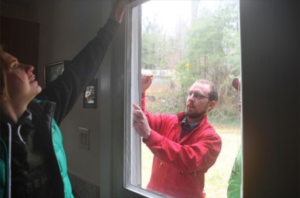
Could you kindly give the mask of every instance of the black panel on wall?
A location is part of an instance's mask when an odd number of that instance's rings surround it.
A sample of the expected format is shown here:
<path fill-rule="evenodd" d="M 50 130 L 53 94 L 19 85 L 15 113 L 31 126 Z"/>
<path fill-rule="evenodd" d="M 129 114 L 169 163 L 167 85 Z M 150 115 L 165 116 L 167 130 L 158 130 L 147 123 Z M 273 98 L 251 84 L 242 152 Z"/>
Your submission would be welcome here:
<path fill-rule="evenodd" d="M 243 164 L 244 170 L 243 174 L 244 190 L 244 198 L 299 198 L 299 92 L 299 51 L 300 47 L 299 38 L 300 33 L 299 30 L 299 0 L 240 0 L 241 10 L 241 36 L 243 103 L 243 149 L 244 159 Z"/>

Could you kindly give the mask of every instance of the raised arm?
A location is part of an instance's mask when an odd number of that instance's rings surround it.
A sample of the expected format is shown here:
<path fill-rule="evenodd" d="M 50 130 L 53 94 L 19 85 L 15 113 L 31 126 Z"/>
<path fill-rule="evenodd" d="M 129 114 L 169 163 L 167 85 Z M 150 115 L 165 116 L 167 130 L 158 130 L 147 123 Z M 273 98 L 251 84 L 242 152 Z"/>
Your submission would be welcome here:
<path fill-rule="evenodd" d="M 112 40 L 114 35 L 122 21 L 126 4 L 129 1 L 123 0 L 118 0 L 114 5 L 111 12 L 106 24 L 99 30 L 95 38 L 91 41 L 77 54 L 73 60 L 69 61 L 65 61 L 64 70 L 63 74 L 54 81 L 49 84 L 36 98 L 38 99 L 51 101 L 56 103 L 55 115 L 54 117 L 56 121 L 60 124 L 63 119 L 73 107 L 79 96 L 87 85 L 93 78 L 97 72 L 105 56 L 107 50 Z"/>
<path fill-rule="evenodd" d="M 153 78 L 153 75 L 142 74 L 141 79 L 141 86 L 142 84 L 141 88 L 142 94 L 145 94 L 146 90 L 151 86 Z"/>

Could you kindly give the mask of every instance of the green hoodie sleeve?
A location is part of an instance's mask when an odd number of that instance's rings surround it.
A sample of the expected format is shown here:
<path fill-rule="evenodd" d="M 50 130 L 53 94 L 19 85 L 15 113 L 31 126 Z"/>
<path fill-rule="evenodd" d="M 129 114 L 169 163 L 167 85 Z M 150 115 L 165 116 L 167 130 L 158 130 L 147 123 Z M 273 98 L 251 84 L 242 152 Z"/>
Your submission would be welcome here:
<path fill-rule="evenodd" d="M 242 163 L 242 150 L 240 146 L 238 153 L 238 154 L 235 160 L 230 177 L 228 182 L 227 197 L 228 198 L 240 198 L 241 191 L 241 187 Z"/>

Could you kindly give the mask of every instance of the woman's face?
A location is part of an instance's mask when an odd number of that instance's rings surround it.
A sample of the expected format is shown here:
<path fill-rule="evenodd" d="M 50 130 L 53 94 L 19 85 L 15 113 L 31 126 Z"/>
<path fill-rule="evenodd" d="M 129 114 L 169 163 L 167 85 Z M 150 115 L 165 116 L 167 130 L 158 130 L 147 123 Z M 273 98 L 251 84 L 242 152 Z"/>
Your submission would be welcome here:
<path fill-rule="evenodd" d="M 7 80 L 7 84 L 8 92 L 9 96 L 12 101 L 26 102 L 30 102 L 37 94 L 41 92 L 41 88 L 38 84 L 38 83 L 35 79 L 35 75 L 32 73 L 34 69 L 34 67 L 29 65 L 23 64 L 18 62 L 17 58 L 6 52 L 2 51 L 0 51 L 0 56 L 4 64 L 5 65 L 2 65 L 6 74 Z"/>

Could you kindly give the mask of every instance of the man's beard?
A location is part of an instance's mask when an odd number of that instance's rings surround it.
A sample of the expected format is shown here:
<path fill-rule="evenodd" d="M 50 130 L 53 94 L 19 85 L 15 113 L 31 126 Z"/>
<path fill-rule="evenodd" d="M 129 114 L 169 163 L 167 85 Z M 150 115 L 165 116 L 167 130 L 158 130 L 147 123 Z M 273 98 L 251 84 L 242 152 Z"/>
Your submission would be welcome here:
<path fill-rule="evenodd" d="M 187 117 L 193 119 L 198 118 L 202 119 L 201 118 L 205 116 L 205 112 L 198 113 L 194 112 L 190 112 L 186 111 L 186 115 Z"/>
<path fill-rule="evenodd" d="M 196 119 L 198 118 L 199 120 L 203 118 L 207 113 L 207 109 L 209 105 L 210 104 L 206 104 L 202 111 L 203 112 L 188 111 L 188 110 L 187 108 L 185 112 L 187 117 L 192 119 Z M 193 103 L 192 105 L 191 103 L 192 108 L 196 108 Z"/>

